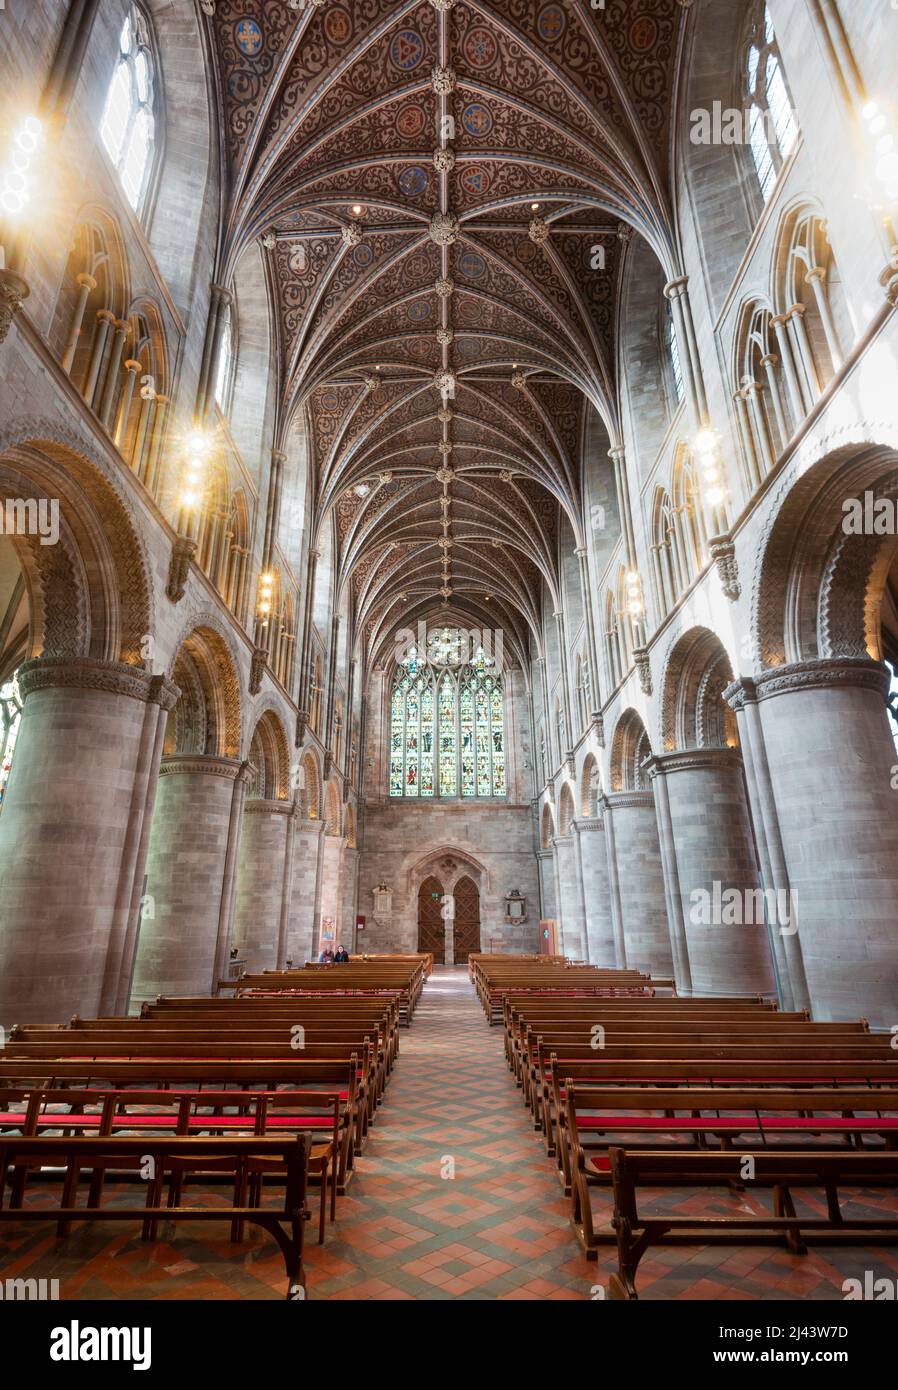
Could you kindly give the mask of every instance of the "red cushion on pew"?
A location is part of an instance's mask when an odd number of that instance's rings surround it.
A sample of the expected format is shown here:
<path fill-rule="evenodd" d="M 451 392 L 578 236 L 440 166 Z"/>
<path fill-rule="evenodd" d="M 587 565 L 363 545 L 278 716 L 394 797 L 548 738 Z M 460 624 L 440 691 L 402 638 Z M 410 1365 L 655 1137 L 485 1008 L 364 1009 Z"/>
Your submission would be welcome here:
<path fill-rule="evenodd" d="M 613 1130 L 629 1130 L 652 1129 L 675 1131 L 680 1130 L 719 1130 L 724 1129 L 740 1131 L 759 1127 L 755 1116 L 711 1117 L 697 1119 L 691 1118 L 669 1118 L 621 1113 L 616 1115 L 578 1117 L 578 1129 Z"/>

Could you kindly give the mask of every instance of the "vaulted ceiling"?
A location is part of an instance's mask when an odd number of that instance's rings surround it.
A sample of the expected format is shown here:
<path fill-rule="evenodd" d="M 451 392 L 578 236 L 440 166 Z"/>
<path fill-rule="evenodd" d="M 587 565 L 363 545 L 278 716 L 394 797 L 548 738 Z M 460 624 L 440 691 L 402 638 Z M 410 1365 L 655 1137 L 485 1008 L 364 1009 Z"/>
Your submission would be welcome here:
<path fill-rule="evenodd" d="M 523 639 L 537 624 L 542 579 L 558 600 L 557 541 L 560 514 L 582 540 L 580 456 L 588 408 L 601 414 L 611 440 L 617 436 L 616 330 L 621 267 L 631 229 L 647 239 L 664 265 L 672 264 L 667 188 L 672 93 L 685 8 L 674 0 L 562 0 L 344 0 L 217 0 L 212 25 L 230 186 L 222 271 L 232 274 L 247 243 L 261 238 L 267 262 L 281 392 L 280 429 L 302 410 L 310 439 L 319 522 L 337 513 L 339 584 L 351 583 L 356 624 L 372 648 L 397 626 L 442 609 Z"/>

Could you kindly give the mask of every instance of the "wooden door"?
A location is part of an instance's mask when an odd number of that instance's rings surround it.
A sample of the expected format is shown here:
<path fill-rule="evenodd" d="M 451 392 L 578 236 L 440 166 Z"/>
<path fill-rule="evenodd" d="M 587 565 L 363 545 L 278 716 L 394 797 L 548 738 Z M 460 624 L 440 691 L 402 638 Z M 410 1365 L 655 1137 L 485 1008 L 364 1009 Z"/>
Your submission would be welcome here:
<path fill-rule="evenodd" d="M 467 964 L 469 954 L 480 951 L 480 911 L 479 890 L 471 878 L 464 876 L 456 883 L 454 891 L 455 907 L 454 932 L 454 958 L 456 964 Z"/>
<path fill-rule="evenodd" d="M 433 952 L 434 963 L 445 963 L 445 925 L 442 914 L 443 889 L 439 880 L 434 877 L 428 877 L 420 885 L 418 897 L 418 952 Z"/>

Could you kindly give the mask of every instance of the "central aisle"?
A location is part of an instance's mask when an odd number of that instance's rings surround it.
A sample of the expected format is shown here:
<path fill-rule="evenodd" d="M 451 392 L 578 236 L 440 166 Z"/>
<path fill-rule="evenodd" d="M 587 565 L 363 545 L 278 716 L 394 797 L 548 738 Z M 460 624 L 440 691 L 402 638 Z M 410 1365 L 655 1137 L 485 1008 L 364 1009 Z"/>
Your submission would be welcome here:
<path fill-rule="evenodd" d="M 501 1028 L 488 1027 L 465 967 L 436 967 L 426 986 L 410 1030 L 402 1030 L 399 1059 L 368 1142 L 323 1248 L 307 1244 L 307 1278 L 309 1298 L 509 1299 L 588 1299 L 595 1279 L 572 1232 L 561 1188 L 505 1063 Z"/>

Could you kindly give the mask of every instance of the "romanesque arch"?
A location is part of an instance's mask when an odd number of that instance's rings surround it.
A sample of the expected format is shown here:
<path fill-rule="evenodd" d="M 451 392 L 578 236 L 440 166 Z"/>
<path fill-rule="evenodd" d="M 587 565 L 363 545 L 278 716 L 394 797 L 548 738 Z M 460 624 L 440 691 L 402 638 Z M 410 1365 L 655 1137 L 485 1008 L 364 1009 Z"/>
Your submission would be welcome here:
<path fill-rule="evenodd" d="M 570 834 L 575 813 L 574 798 L 569 784 L 565 783 L 561 790 L 558 809 L 559 820 L 558 825 L 558 832 L 562 837 Z"/>
<path fill-rule="evenodd" d="M 241 755 L 241 707 L 239 678 L 230 646 L 219 632 L 204 624 L 195 628 L 179 643 L 172 666 L 172 678 L 182 693 L 169 717 L 164 750 L 166 755 L 178 753 L 212 754 L 233 759 Z"/>
<path fill-rule="evenodd" d="M 257 722 L 250 742 L 249 757 L 252 769 L 248 793 L 250 797 L 268 800 L 286 799 L 289 795 L 290 757 L 286 734 L 280 718 L 274 711 L 269 709 L 262 713 Z"/>
<path fill-rule="evenodd" d="M 580 781 L 580 809 L 583 816 L 594 818 L 599 814 L 599 798 L 601 794 L 601 777 L 599 764 L 594 754 L 590 753 L 586 758 L 583 765 Z"/>
<path fill-rule="evenodd" d="M 737 746 L 738 738 L 733 712 L 723 699 L 723 692 L 733 679 L 732 667 L 728 655 L 718 636 L 706 628 L 698 627 L 688 631 L 676 643 L 668 656 L 662 681 L 661 704 L 662 744 L 664 751 L 688 748 Z"/>
<path fill-rule="evenodd" d="M 613 792 L 646 790 L 647 780 L 643 765 L 652 752 L 650 741 L 643 721 L 635 710 L 629 709 L 624 711 L 616 726 L 612 742 L 611 757 L 611 788 Z"/>

